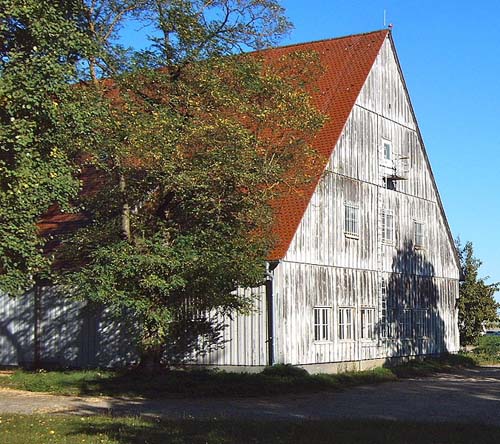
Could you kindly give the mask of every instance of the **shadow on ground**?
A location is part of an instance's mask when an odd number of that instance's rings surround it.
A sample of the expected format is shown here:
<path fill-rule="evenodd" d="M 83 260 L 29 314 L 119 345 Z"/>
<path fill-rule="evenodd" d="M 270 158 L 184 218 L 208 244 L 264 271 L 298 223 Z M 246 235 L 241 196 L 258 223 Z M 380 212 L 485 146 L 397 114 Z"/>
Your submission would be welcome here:
<path fill-rule="evenodd" d="M 302 443 L 307 444 L 339 442 L 344 443 L 385 443 L 389 442 L 402 443 L 464 443 L 479 442 L 483 444 L 498 443 L 500 439 L 500 428 L 467 424 L 420 424 L 409 422 L 377 421 L 314 421 L 292 422 L 278 421 L 271 423 L 263 423 L 248 421 L 233 421 L 223 420 L 201 421 L 185 420 L 177 421 L 145 420 L 135 421 L 115 419 L 115 420 L 99 424 L 76 424 L 75 433 L 83 433 L 91 437 L 107 437 L 123 444 L 136 444 L 146 442 L 150 444 L 217 443 Z"/>

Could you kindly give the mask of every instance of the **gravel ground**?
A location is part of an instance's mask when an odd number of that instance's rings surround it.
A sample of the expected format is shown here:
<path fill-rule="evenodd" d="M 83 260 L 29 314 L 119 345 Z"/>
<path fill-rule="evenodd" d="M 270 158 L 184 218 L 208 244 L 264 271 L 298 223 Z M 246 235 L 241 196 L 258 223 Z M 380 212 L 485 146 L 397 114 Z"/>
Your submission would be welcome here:
<path fill-rule="evenodd" d="M 265 420 L 284 419 L 340 419 L 345 418 L 426 421 L 477 422 L 500 426 L 500 367 L 484 367 L 476 369 L 461 370 L 455 373 L 351 388 L 344 391 L 263 398 L 185 399 L 169 399 L 155 400 L 101 397 L 73 397 L 0 389 L 0 413 L 59 413 L 85 415 L 99 414 L 160 416 L 167 418 L 239 418 Z"/>

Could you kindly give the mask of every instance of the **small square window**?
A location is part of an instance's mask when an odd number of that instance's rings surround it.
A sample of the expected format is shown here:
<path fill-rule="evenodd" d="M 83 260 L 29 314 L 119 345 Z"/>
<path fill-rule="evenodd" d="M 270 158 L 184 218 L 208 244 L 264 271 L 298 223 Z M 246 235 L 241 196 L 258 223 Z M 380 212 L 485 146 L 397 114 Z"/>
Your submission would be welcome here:
<path fill-rule="evenodd" d="M 420 222 L 416 221 L 414 221 L 414 244 L 416 248 L 423 248 L 424 246 L 424 224 Z"/>
<path fill-rule="evenodd" d="M 388 177 L 384 178 L 384 187 L 387 189 L 395 191 L 396 189 L 396 180 Z"/>
<path fill-rule="evenodd" d="M 385 209 L 382 213 L 382 241 L 389 244 L 393 244 L 395 240 L 395 232 L 394 215 L 392 211 Z"/>
<path fill-rule="evenodd" d="M 338 336 L 340 340 L 351 340 L 354 338 L 353 323 L 353 308 L 339 308 L 338 315 Z"/>
<path fill-rule="evenodd" d="M 361 339 L 374 339 L 374 326 L 375 308 L 362 308 L 360 313 L 361 315 Z"/>
<path fill-rule="evenodd" d="M 347 237 L 355 238 L 359 238 L 359 207 L 353 204 L 346 202 L 344 206 L 344 232 Z"/>
<path fill-rule="evenodd" d="M 314 307 L 314 341 L 330 341 L 330 307 Z"/>

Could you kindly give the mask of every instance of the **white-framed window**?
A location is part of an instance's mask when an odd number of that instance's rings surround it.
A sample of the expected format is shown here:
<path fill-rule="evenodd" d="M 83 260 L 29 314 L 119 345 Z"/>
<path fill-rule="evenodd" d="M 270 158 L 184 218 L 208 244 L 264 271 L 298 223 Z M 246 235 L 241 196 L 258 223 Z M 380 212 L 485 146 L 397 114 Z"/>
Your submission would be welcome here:
<path fill-rule="evenodd" d="M 392 143 L 390 140 L 386 139 L 382 139 L 382 156 L 383 160 L 385 163 L 390 162 L 393 158 L 393 154 Z"/>
<path fill-rule="evenodd" d="M 382 212 L 382 241 L 389 244 L 393 244 L 395 241 L 395 228 L 394 215 L 393 211 L 385 208 Z"/>
<path fill-rule="evenodd" d="M 424 238 L 424 223 L 414 220 L 414 244 L 416 248 L 423 248 L 425 239 Z"/>
<path fill-rule="evenodd" d="M 343 307 L 338 309 L 338 336 L 340 340 L 350 340 L 354 339 L 353 322 L 353 314 L 354 308 Z"/>
<path fill-rule="evenodd" d="M 314 341 L 330 341 L 330 307 L 314 307 Z"/>
<path fill-rule="evenodd" d="M 362 308 L 360 312 L 361 320 L 361 339 L 374 339 L 374 328 L 375 308 Z"/>
<path fill-rule="evenodd" d="M 430 321 L 429 310 L 424 308 L 415 309 L 414 313 L 415 321 L 414 319 L 415 330 L 415 334 L 417 338 L 423 338 L 429 336 L 430 326 Z"/>
<path fill-rule="evenodd" d="M 413 337 L 412 330 L 412 322 L 413 318 L 412 313 L 413 310 L 409 309 L 403 309 L 401 319 L 401 334 L 403 339 L 410 339 Z"/>
<path fill-rule="evenodd" d="M 346 237 L 355 238 L 359 238 L 359 232 L 360 228 L 359 219 L 359 206 L 356 205 L 349 202 L 344 202 L 344 232 Z"/>

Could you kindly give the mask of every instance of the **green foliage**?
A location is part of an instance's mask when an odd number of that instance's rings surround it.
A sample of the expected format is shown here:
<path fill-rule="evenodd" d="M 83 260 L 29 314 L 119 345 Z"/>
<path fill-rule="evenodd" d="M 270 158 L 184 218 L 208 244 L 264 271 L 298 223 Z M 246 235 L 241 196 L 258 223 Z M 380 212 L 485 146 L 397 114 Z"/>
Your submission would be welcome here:
<path fill-rule="evenodd" d="M 467 353 L 467 356 L 474 360 L 477 364 L 482 365 L 498 365 L 500 362 L 500 336 L 494 336 L 487 335 L 479 337 L 478 341 L 478 345 L 472 351 Z"/>
<path fill-rule="evenodd" d="M 479 278 L 478 271 L 481 265 L 481 261 L 474 256 L 473 247 L 472 242 L 467 242 L 462 249 L 459 239 L 456 242 L 461 261 L 462 274 L 464 279 L 460 284 L 459 298 L 458 302 L 460 341 L 462 345 L 466 345 L 475 344 L 480 335 L 483 331 L 485 323 L 496 321 L 498 318 L 497 311 L 500 307 L 494 300 L 494 294 L 500 288 L 500 284 L 496 283 L 490 284 L 485 283 L 487 278 Z"/>
<path fill-rule="evenodd" d="M 315 55 L 298 53 L 273 64 L 264 62 L 265 53 L 243 56 L 230 53 L 239 45 L 251 46 L 271 43 L 286 23 L 274 1 L 228 1 L 206 3 L 185 1 L 155 2 L 148 16 L 163 33 L 163 47 L 156 40 L 149 56 L 148 67 L 130 66 L 109 82 L 94 82 L 82 88 L 90 94 L 100 94 L 94 124 L 97 142 L 88 146 L 86 163 L 100 179 L 99 190 L 84 196 L 80 204 L 92 218 L 87 226 L 63 241 L 59 262 L 68 265 L 61 281 L 80 297 L 101 303 L 130 321 L 144 356 L 165 357 L 172 363 L 191 357 L 193 351 L 206 352 L 219 343 L 222 315 L 248 311 L 252 297 L 235 294 L 236 287 L 253 287 L 262 283 L 266 256 L 273 243 L 271 201 L 281 192 L 290 192 L 297 184 L 309 180 L 316 156 L 311 147 L 312 138 L 323 122 L 323 117 L 311 104 L 306 85 L 319 71 Z M 224 12 L 226 5 L 231 11 L 231 20 L 219 22 L 213 11 Z M 239 21 L 258 16 L 266 18 L 245 29 Z M 195 8 L 202 8 L 209 16 L 193 16 Z"/>
<path fill-rule="evenodd" d="M 44 241 L 38 234 L 36 223 L 53 203 L 67 209 L 70 199 L 75 197 L 79 187 L 70 160 L 81 147 L 79 143 L 86 134 L 88 117 L 79 105 L 85 101 L 80 90 L 70 87 L 78 77 L 77 66 L 81 55 L 86 51 L 86 37 L 78 25 L 79 1 L 4 0 L 0 8 L 0 290 L 13 294 L 21 293 L 32 285 L 35 278 L 47 270 L 49 259 L 43 252 Z"/>
<path fill-rule="evenodd" d="M 263 375 L 283 377 L 306 377 L 308 374 L 307 370 L 300 367 L 295 366 L 288 364 L 277 364 L 272 366 L 266 367 L 262 372 Z"/>

